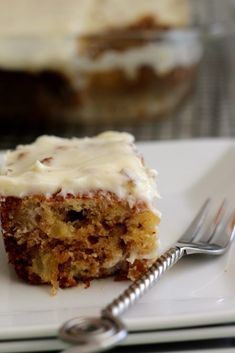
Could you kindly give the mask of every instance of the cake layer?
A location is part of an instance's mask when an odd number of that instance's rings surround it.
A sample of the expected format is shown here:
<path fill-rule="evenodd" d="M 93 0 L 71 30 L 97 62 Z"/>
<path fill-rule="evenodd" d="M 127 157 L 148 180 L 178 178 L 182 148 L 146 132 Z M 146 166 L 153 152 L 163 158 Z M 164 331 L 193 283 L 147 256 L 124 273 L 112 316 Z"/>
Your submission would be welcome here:
<path fill-rule="evenodd" d="M 157 256 L 157 243 L 156 226 L 159 221 L 159 217 L 146 207 L 144 203 L 130 207 L 126 201 L 117 199 L 116 195 L 99 193 L 81 197 L 67 197 L 55 196 L 48 198 L 39 195 L 21 198 L 8 197 L 1 204 L 1 216 L 5 246 L 9 256 L 9 261 L 14 265 L 19 276 L 31 283 L 51 283 L 54 288 L 75 286 L 78 282 L 111 275 L 115 273 L 122 277 L 136 279 Z"/>
<path fill-rule="evenodd" d="M 137 75 L 131 79 L 124 74 L 121 70 L 115 70 L 108 72 L 90 74 L 86 87 L 85 84 L 80 91 L 79 97 L 81 104 L 79 113 L 82 121 L 87 123 L 98 122 L 96 121 L 110 123 L 110 116 L 112 121 L 121 124 L 127 121 L 139 122 L 144 122 L 164 116 L 176 109 L 187 95 L 191 93 L 196 72 L 196 67 L 182 68 L 178 68 L 164 75 L 156 75 L 154 71 L 149 67 L 144 67 L 139 69 Z M 70 116 L 71 121 L 75 122 L 76 116 Z"/>
<path fill-rule="evenodd" d="M 44 71 L 36 73 L 19 70 L 0 70 L 0 95 L 1 99 L 0 110 L 0 115 L 2 118 L 2 123 L 6 124 L 10 123 L 19 124 L 22 126 L 25 121 L 31 126 L 37 124 L 41 127 L 45 124 L 51 123 L 51 116 L 56 117 L 58 124 L 62 116 L 65 122 L 72 108 L 80 109 L 79 93 L 71 84 L 66 77 L 59 72 L 51 71 Z"/>
<path fill-rule="evenodd" d="M 4 101 L 0 107 L 0 116 L 6 118 L 3 123 L 22 123 L 26 121 L 30 125 L 35 123 L 47 125 L 83 122 L 87 124 L 97 122 L 102 123 L 111 121 L 121 123 L 127 120 L 145 120 L 166 114 L 178 105 L 190 90 L 196 71 L 196 67 L 177 68 L 165 74 L 158 75 L 150 67 L 146 66 L 138 69 L 133 77 L 119 69 L 86 73 L 81 75 L 75 88 L 69 80 L 58 72 L 49 72 L 33 73 L 17 71 L 0 71 L 0 95 Z M 35 119 L 32 122 L 32 115 Z"/>

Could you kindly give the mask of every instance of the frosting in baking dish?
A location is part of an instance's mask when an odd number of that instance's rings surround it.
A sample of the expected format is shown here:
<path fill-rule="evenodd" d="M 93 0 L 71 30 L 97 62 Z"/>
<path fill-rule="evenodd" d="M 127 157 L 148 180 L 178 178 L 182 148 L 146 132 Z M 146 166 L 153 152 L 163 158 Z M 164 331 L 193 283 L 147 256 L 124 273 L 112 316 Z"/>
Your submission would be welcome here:
<path fill-rule="evenodd" d="M 80 57 L 77 61 L 77 68 L 82 72 L 88 74 L 92 72 L 104 72 L 118 69 L 123 70 L 129 78 L 133 77 L 134 78 L 140 67 L 148 66 L 158 74 L 162 75 L 169 72 L 174 69 L 180 67 L 190 67 L 197 64 L 201 60 L 203 49 L 200 41 L 196 36 L 186 40 L 181 39 L 167 42 L 161 41 L 154 43 L 150 43 L 145 45 L 120 52 L 109 50 L 111 51 L 106 51 L 96 58 L 94 59 L 86 57 Z"/>
<path fill-rule="evenodd" d="M 0 36 L 15 36 L 19 37 L 30 36 L 34 38 L 43 36 L 45 37 L 56 36 L 65 37 L 75 34 L 91 34 L 117 28 L 128 27 L 147 17 L 153 18 L 157 25 L 171 27 L 185 26 L 189 23 L 190 17 L 188 4 L 188 0 L 86 0 L 19 0 L 0 0 Z"/>
<path fill-rule="evenodd" d="M 36 42 L 33 40 L 18 41 L 17 39 L 6 40 L 4 39 L 0 40 L 0 67 L 11 69 L 22 69 L 34 71 L 41 70 L 42 68 L 62 70 L 74 81 L 79 80 L 79 74 L 87 74 L 95 72 L 104 72 L 115 69 L 120 69 L 124 71 L 128 77 L 135 77 L 136 73 L 141 66 L 150 66 L 157 74 L 164 74 L 178 67 L 189 67 L 198 63 L 202 55 L 202 45 L 200 41 L 196 36 L 189 39 L 183 40 L 178 32 L 178 38 L 170 40 L 155 42 L 122 51 L 106 50 L 96 58 L 77 54 L 77 47 L 74 40 L 53 39 L 45 41 L 40 39 Z"/>
<path fill-rule="evenodd" d="M 18 146 L 16 150 L 7 152 L 5 156 L 5 162 L 1 169 L 0 184 L 1 196 L 10 196 L 21 197 L 33 194 L 43 194 L 47 196 L 57 193 L 63 196 L 70 194 L 74 195 L 79 194 L 85 194 L 98 191 L 109 191 L 115 193 L 118 198 L 125 199 L 132 205 L 139 201 L 143 201 L 152 207 L 155 199 L 158 195 L 156 187 L 156 171 L 145 166 L 133 143 L 134 141 L 133 136 L 126 133 L 110 132 L 106 132 L 91 138 L 79 138 L 66 139 L 53 136 L 41 136 L 32 144 Z"/>
<path fill-rule="evenodd" d="M 111 0 L 91 0 L 87 18 L 86 19 L 83 24 L 83 31 L 86 33 L 95 33 L 98 31 L 105 31 L 111 28 L 119 28 L 126 27 L 139 22 L 143 19 L 151 17 L 157 25 L 169 27 L 176 27 L 189 25 L 190 19 L 190 15 L 189 0 Z"/>

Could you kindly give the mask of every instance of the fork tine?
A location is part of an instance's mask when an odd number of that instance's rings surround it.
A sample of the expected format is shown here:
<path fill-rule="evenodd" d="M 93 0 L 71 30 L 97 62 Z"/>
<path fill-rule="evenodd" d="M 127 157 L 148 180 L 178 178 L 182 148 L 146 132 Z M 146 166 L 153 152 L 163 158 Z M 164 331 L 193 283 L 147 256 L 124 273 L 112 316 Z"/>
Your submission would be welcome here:
<path fill-rule="evenodd" d="M 199 232 L 201 229 L 206 217 L 207 213 L 208 213 L 209 205 L 211 201 L 211 200 L 209 197 L 204 203 L 198 213 L 195 217 L 192 222 L 186 230 L 181 237 L 179 241 L 182 242 L 188 242 L 193 241 L 193 240 Z"/>
<path fill-rule="evenodd" d="M 224 216 L 226 207 L 227 205 L 227 201 L 225 198 L 223 201 L 216 212 L 215 215 L 204 232 L 203 232 L 199 238 L 197 238 L 197 241 L 207 243 L 213 243 L 217 236 L 217 235 L 223 224 L 222 225 L 222 220 Z"/>
<path fill-rule="evenodd" d="M 217 238 L 216 241 L 217 244 L 222 247 L 226 250 L 226 249 L 234 239 L 235 237 L 235 212 L 233 212 L 228 218 L 224 225 L 220 230 Z"/>

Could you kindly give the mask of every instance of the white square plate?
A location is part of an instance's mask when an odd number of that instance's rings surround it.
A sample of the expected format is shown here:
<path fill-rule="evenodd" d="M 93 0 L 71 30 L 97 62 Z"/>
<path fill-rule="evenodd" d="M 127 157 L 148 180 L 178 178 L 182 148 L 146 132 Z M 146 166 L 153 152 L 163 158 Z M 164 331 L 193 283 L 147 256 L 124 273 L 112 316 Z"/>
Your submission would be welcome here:
<path fill-rule="evenodd" d="M 209 196 L 213 197 L 215 207 L 225 196 L 235 206 L 235 144 L 234 140 L 193 140 L 195 141 L 148 143 L 143 143 L 139 145 L 147 164 L 157 169 L 159 173 L 158 184 L 162 198 L 159 202 L 158 207 L 163 214 L 160 230 L 163 250 L 173 244 L 186 227 L 204 200 Z M 157 286 L 141 299 L 139 303 L 122 318 L 130 331 L 185 327 L 235 321 L 235 246 L 227 254 L 219 258 L 199 257 L 193 257 L 184 259 L 163 278 Z M 98 315 L 101 308 L 106 305 L 127 286 L 128 282 L 115 282 L 111 279 L 94 281 L 88 289 L 84 289 L 82 285 L 72 289 L 59 290 L 56 296 L 51 296 L 49 286 L 30 286 L 20 281 L 16 276 L 12 267 L 8 265 L 3 245 L 1 243 L 0 257 L 0 340 L 36 337 L 50 337 L 55 335 L 59 326 L 66 320 L 74 316 L 89 315 Z"/>

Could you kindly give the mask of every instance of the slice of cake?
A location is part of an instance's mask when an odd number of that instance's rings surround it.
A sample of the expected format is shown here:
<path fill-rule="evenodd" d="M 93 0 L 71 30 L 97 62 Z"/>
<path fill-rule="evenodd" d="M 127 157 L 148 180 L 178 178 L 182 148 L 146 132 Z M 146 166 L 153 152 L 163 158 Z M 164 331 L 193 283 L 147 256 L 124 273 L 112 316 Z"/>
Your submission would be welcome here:
<path fill-rule="evenodd" d="M 86 281 L 114 274 L 131 279 L 136 279 L 151 263 L 156 258 L 158 245 L 157 228 L 160 217 L 154 206 L 154 201 L 158 195 L 155 183 L 156 172 L 146 167 L 134 144 L 134 138 L 127 133 L 107 132 L 94 137 L 81 139 L 67 139 L 51 136 L 42 136 L 30 145 L 19 146 L 13 151 L 7 153 L 0 177 L 0 208 L 3 236 L 10 263 L 14 265 L 18 276 L 31 283 L 51 283 L 54 288 L 75 286 L 79 281 Z"/>

